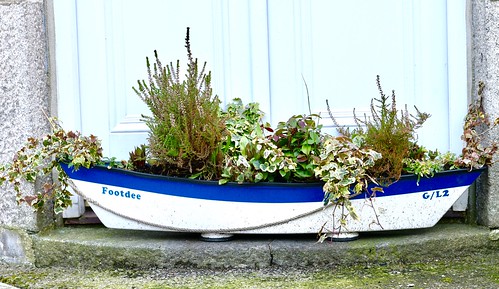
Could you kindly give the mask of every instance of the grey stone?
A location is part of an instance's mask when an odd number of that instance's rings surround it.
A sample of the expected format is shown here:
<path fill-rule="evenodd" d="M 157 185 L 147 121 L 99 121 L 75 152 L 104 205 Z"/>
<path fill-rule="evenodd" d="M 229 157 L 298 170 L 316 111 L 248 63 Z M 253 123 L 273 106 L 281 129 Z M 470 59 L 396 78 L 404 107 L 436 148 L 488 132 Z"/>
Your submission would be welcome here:
<path fill-rule="evenodd" d="M 45 24 L 44 1 L 0 1 L 0 119 L 0 160 L 1 164 L 12 159 L 14 152 L 20 149 L 29 136 L 40 136 L 49 132 L 49 124 L 44 114 L 49 114 L 49 88 L 47 35 Z M 39 231 L 41 223 L 43 227 L 53 217 L 49 214 L 43 215 L 34 213 L 32 209 L 26 206 L 18 206 L 13 188 L 8 185 L 2 185 L 0 189 L 0 226 L 21 228 L 31 231 Z M 30 194 L 34 192 L 33 184 L 24 184 L 22 188 L 23 193 Z"/>
<path fill-rule="evenodd" d="M 336 266 L 348 266 L 356 264 L 373 264 L 403 262 L 411 263 L 426 262 L 437 259 L 449 259 L 470 256 L 479 253 L 484 253 L 499 250 L 499 243 L 489 240 L 489 228 L 457 224 L 439 224 L 433 228 L 416 230 L 410 230 L 362 234 L 358 240 L 350 242 L 331 242 L 317 243 L 316 235 L 236 235 L 232 241 L 216 243 L 200 241 L 198 234 L 120 230 L 93 227 L 89 228 L 79 227 L 55 229 L 45 234 L 32 235 L 36 263 L 37 267 L 68 267 L 106 269 L 127 268 L 223 268 L 244 268 L 255 269 L 275 266 L 293 268 Z"/>
<path fill-rule="evenodd" d="M 14 287 L 10 285 L 2 283 L 0 283 L 0 289 L 15 289 L 18 287 Z"/>
<path fill-rule="evenodd" d="M 493 241 L 499 241 L 499 229 L 494 229 L 496 230 L 491 230 L 490 234 L 489 235 L 489 239 Z"/>
<path fill-rule="evenodd" d="M 470 27 L 471 31 L 472 75 L 474 95 L 476 96 L 476 89 L 479 81 L 483 81 L 486 85 L 483 95 L 483 105 L 486 112 L 492 120 L 499 117 L 499 17 L 499 2 L 495 2 L 482 0 L 471 1 L 471 20 Z M 477 188 L 477 204 L 478 222 L 491 228 L 499 227 L 499 165 L 490 166 L 486 175 L 479 182 Z M 486 137 L 491 141 L 499 141 L 499 129 L 487 132 Z"/>
<path fill-rule="evenodd" d="M 32 246 L 31 238 L 22 230 L 12 230 L 0 228 L 0 260 L 9 263 L 32 263 L 34 260 L 34 255 L 31 250 Z"/>

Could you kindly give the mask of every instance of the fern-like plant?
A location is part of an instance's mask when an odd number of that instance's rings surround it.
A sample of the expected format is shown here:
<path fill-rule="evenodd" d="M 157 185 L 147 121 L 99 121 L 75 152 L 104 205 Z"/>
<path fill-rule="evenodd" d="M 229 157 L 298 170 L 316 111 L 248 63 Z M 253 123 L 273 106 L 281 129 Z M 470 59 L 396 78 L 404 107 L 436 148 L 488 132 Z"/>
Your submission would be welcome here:
<path fill-rule="evenodd" d="M 149 149 L 156 172 L 170 175 L 199 177 L 203 179 L 213 179 L 220 175 L 222 158 L 220 146 L 225 131 L 223 119 L 220 114 L 220 102 L 217 96 L 212 96 L 211 79 L 211 72 L 206 72 L 206 63 L 199 69 L 197 59 L 193 59 L 190 43 L 189 28 L 187 28 L 185 43 L 188 60 L 186 78 L 182 79 L 180 71 L 180 61 L 177 60 L 175 67 L 172 63 L 164 67 L 159 59 L 157 51 L 154 52 L 155 62 L 151 67 L 150 60 L 146 58 L 148 78 L 148 83 L 144 80 L 138 82 L 138 88 L 132 88 L 147 105 L 152 113 L 152 117 L 144 116 L 146 123 L 150 129 L 149 140 Z"/>

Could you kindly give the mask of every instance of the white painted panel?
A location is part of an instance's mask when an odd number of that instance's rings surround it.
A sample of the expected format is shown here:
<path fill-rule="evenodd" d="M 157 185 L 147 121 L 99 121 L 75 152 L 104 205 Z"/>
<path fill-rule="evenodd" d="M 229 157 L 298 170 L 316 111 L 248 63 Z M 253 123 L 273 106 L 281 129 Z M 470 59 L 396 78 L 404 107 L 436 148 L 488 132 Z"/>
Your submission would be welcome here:
<path fill-rule="evenodd" d="M 445 0 L 439 0 L 437 1 L 415 1 L 419 4 L 414 6 L 414 15 L 415 23 L 414 28 L 415 64 L 414 93 L 413 104 L 418 106 L 420 110 L 430 113 L 432 115 L 419 132 L 419 142 L 430 148 L 437 148 L 441 150 L 449 150 L 448 103 L 448 79 L 447 74 L 448 70 L 447 53 L 447 9 Z"/>
<path fill-rule="evenodd" d="M 457 0 L 455 1 L 447 1 L 447 17 L 448 69 L 449 115 L 449 149 L 456 153 L 460 153 L 463 146 L 463 142 L 460 138 L 462 134 L 464 118 L 467 111 L 467 102 L 469 89 L 468 84 L 468 77 L 466 69 L 468 61 L 467 61 L 466 6 L 466 0 Z"/>
<path fill-rule="evenodd" d="M 57 117 L 64 121 L 63 126 L 69 130 L 81 130 L 80 98 L 79 85 L 78 47 L 78 38 L 76 16 L 76 2 L 65 0 L 54 0 L 54 13 L 56 20 L 56 29 L 57 41 L 55 42 L 56 50 L 57 91 L 58 95 L 57 103 L 58 107 Z"/>
<path fill-rule="evenodd" d="M 83 134 L 93 134 L 98 136 L 104 140 L 103 147 L 105 152 L 109 152 L 109 143 L 107 138 L 109 131 L 109 108 L 108 87 L 114 84 L 109 82 L 111 76 L 107 74 L 106 35 L 106 18 L 103 1 L 93 0 L 76 2 L 76 12 L 78 32 L 78 51 L 80 104 L 81 116 L 82 120 L 81 125 L 81 130 Z"/>
<path fill-rule="evenodd" d="M 446 149 L 460 145 L 450 144 L 449 135 L 454 139 L 460 130 L 463 104 L 462 79 L 466 77 L 466 64 L 462 60 L 465 43 L 464 0 L 451 1 L 385 0 L 374 1 L 304 0 L 255 0 L 235 1 L 223 0 L 153 1 L 101 1 L 91 0 L 66 2 L 55 0 L 57 42 L 66 44 L 58 52 L 59 91 L 61 119 L 77 127 L 81 110 L 81 128 L 84 133 L 93 133 L 104 139 L 105 154 L 126 158 L 133 146 L 145 141 L 147 130 L 136 121 L 148 110 L 131 89 L 138 79 L 146 79 L 145 56 L 153 57 L 153 50 L 157 49 L 163 62 L 181 60 L 184 69 L 186 60 L 183 42 L 186 26 L 191 27 L 192 52 L 213 71 L 214 91 L 226 102 L 235 97 L 242 97 L 245 102 L 258 101 L 273 125 L 296 113 L 309 113 L 302 74 L 309 86 L 312 112 L 325 111 L 325 99 L 329 99 L 335 110 L 350 111 L 354 107 L 365 109 L 370 99 L 378 96 L 375 80 L 377 74 L 381 75 L 385 93 L 396 89 L 399 107 L 405 103 L 417 106 L 433 115 L 428 124 L 428 129 L 420 133 L 420 141 L 427 146 Z M 67 106 L 72 112 L 61 112 Z M 68 23 L 74 26 L 59 27 Z"/>
<path fill-rule="evenodd" d="M 301 30 L 310 26 L 306 23 L 310 18 L 308 14 L 302 15 L 309 9 L 302 11 L 301 1 L 271 0 L 268 4 L 269 56 L 270 78 L 271 104 L 271 123 L 275 124 L 279 121 L 285 121 L 289 117 L 295 114 L 303 114 L 308 113 L 307 103 L 307 99 L 302 78 L 302 73 L 308 81 L 313 82 L 311 78 L 304 74 L 304 67 L 314 65 L 310 61 L 304 62 L 310 55 L 310 53 L 304 54 L 302 50 L 304 42 L 301 36 L 305 33 Z M 309 2 L 304 1 L 304 5 Z"/>
<path fill-rule="evenodd" d="M 262 110 L 268 113 L 270 109 L 269 74 L 268 61 L 267 24 L 267 4 L 265 0 L 256 0 L 236 1 L 220 0 L 213 1 L 214 25 L 214 76 L 215 82 L 214 89 L 225 104 L 236 98 L 241 98 L 245 103 L 252 102 L 259 102 Z"/>
<path fill-rule="evenodd" d="M 313 82 L 309 83 L 312 99 L 313 111 L 325 111 L 327 98 L 332 109 L 342 113 L 349 111 L 351 121 L 353 107 L 361 117 L 368 110 L 371 98 L 379 97 L 376 81 L 376 75 L 380 75 L 383 88 L 386 94 L 391 94 L 391 90 L 395 89 L 399 105 L 405 103 L 412 95 L 413 70 L 412 35 L 413 24 L 411 14 L 410 1 L 324 1 L 312 1 L 312 24 Z M 323 124 L 331 125 L 330 119 L 324 119 Z"/>

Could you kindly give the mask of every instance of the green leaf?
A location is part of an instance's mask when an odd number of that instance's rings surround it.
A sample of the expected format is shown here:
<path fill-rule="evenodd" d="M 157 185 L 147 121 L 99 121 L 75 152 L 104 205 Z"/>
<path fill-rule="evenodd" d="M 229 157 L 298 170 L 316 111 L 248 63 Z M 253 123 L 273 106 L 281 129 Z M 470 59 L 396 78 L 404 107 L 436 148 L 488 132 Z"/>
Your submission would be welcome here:
<path fill-rule="evenodd" d="M 301 148 L 301 152 L 302 152 L 306 155 L 308 156 L 310 153 L 312 149 L 312 147 L 308 144 L 303 144 Z"/>

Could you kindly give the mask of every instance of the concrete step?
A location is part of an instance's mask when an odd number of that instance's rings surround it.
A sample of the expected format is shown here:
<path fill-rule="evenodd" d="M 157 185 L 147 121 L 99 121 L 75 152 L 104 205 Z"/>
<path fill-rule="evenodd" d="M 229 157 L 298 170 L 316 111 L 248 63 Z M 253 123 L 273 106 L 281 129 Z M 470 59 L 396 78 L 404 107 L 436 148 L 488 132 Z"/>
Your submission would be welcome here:
<path fill-rule="evenodd" d="M 225 242 L 205 242 L 200 239 L 198 234 L 117 230 L 96 226 L 65 227 L 42 234 L 32 235 L 36 267 L 55 266 L 64 266 L 102 269 L 119 268 L 166 268 L 181 267 L 204 268 L 263 268 L 273 266 L 293 267 L 330 266 L 360 264 L 380 264 L 398 262 L 426 262 L 437 259 L 448 259 L 499 250 L 499 241 L 494 241 L 490 229 L 482 227 L 459 224 L 440 224 L 432 228 L 423 229 L 361 234 L 359 239 L 351 242 L 331 242 L 317 243 L 316 235 L 237 235 L 233 240 Z"/>

